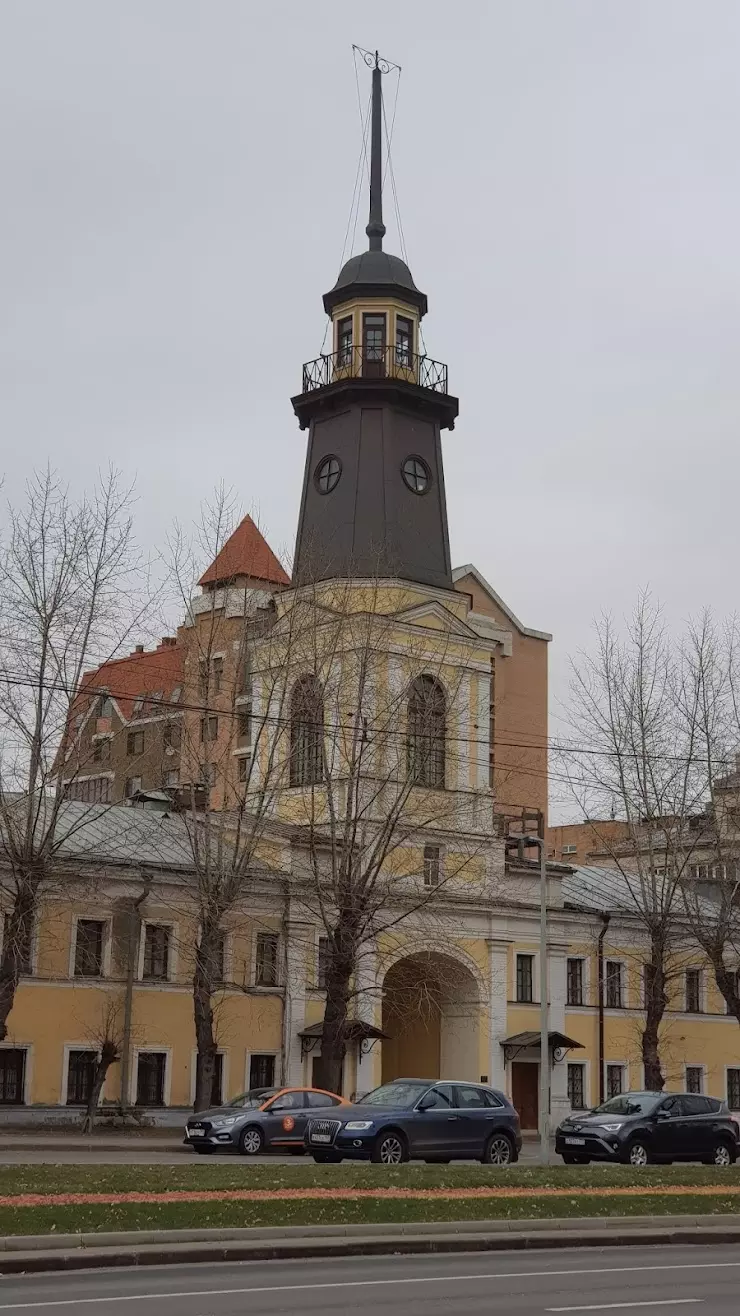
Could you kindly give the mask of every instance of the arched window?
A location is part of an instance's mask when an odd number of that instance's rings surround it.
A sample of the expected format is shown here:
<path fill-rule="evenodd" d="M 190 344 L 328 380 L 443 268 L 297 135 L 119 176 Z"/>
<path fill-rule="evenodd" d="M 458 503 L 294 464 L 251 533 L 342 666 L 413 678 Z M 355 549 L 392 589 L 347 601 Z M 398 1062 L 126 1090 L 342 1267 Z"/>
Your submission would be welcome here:
<path fill-rule="evenodd" d="M 291 696 L 290 711 L 290 786 L 301 786 L 319 783 L 323 780 L 323 753 L 324 711 L 321 687 L 315 676 L 307 675 L 296 680 Z"/>
<path fill-rule="evenodd" d="M 421 675 L 412 683 L 408 706 L 408 771 L 411 778 L 420 785 L 437 788 L 445 788 L 445 776 L 446 701 L 444 690 L 439 682 L 430 675 Z"/>

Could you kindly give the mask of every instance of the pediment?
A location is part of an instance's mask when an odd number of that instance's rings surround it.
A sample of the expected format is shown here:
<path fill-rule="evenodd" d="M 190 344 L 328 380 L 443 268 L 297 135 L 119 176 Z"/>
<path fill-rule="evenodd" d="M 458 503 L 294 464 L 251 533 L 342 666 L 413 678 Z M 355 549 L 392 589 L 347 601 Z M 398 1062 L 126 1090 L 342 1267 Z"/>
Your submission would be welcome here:
<path fill-rule="evenodd" d="M 421 626 L 459 636 L 480 643 L 480 638 L 475 631 L 438 600 L 432 599 L 400 611 L 396 615 L 396 620 L 403 623 Z"/>

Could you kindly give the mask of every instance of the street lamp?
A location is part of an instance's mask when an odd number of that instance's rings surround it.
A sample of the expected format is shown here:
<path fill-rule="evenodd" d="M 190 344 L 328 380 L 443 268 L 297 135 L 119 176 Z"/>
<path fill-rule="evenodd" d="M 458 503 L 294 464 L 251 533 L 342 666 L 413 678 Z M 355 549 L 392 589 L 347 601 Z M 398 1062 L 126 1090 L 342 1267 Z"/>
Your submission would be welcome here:
<path fill-rule="evenodd" d="M 549 1164 L 550 1152 L 550 1090 L 551 1084 L 549 1042 L 549 1009 L 547 939 L 547 874 L 545 842 L 542 837 L 529 835 L 518 838 L 519 855 L 523 858 L 523 850 L 536 846 L 539 850 L 540 868 L 540 1075 L 539 1114 L 540 1158 L 543 1165 Z"/>

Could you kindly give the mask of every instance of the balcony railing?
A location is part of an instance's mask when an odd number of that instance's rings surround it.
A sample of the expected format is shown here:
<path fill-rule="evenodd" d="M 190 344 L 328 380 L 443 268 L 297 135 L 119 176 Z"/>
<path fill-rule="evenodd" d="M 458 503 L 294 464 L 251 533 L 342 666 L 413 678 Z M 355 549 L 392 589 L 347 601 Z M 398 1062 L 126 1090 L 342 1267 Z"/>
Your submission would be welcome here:
<path fill-rule="evenodd" d="M 347 347 L 330 354 L 325 354 L 303 365 L 303 394 L 352 378 L 400 380 L 439 393 L 448 394 L 448 375 L 447 366 L 426 356 L 412 353 L 401 347 L 387 346 L 383 347 Z"/>

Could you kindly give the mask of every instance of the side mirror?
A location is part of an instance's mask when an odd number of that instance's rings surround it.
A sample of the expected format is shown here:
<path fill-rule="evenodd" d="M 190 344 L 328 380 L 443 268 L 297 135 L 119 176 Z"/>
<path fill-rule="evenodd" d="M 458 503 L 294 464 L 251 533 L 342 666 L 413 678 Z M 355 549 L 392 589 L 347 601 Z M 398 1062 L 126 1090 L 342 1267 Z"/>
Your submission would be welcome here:
<path fill-rule="evenodd" d="M 671 1111 L 667 1109 L 663 1108 L 659 1108 L 655 1113 L 654 1118 L 658 1121 L 668 1120 L 671 1116 Z"/>
<path fill-rule="evenodd" d="M 420 1101 L 417 1109 L 422 1112 L 426 1111 L 434 1107 L 434 1098 L 431 1094 L 427 1094 Z"/>

